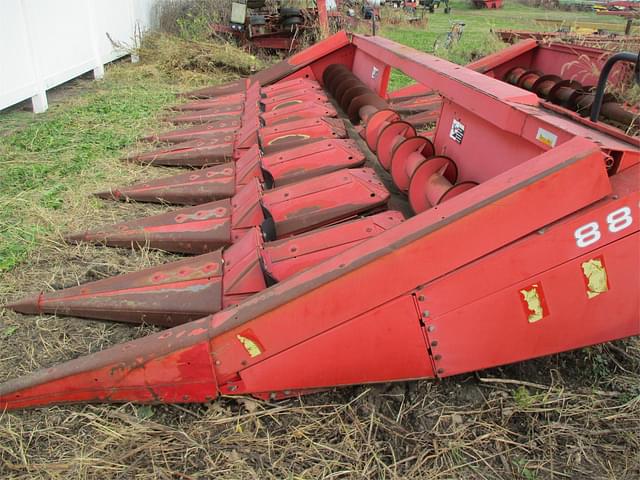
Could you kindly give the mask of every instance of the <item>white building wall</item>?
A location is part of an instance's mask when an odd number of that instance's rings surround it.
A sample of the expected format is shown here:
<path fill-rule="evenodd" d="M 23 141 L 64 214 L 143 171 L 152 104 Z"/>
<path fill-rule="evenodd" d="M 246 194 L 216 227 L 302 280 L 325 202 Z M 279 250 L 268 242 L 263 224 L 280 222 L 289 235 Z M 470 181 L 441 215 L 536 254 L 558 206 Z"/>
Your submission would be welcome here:
<path fill-rule="evenodd" d="M 157 0 L 0 0 L 0 110 L 29 98 L 33 101 L 34 111 L 41 112 L 47 109 L 46 90 L 61 84 L 88 71 L 93 71 L 96 78 L 102 77 L 104 70 L 103 65 L 127 54 L 126 46 L 133 46 L 136 32 L 151 28 L 152 10 Z M 126 47 L 122 48 L 115 47 L 111 40 Z"/>

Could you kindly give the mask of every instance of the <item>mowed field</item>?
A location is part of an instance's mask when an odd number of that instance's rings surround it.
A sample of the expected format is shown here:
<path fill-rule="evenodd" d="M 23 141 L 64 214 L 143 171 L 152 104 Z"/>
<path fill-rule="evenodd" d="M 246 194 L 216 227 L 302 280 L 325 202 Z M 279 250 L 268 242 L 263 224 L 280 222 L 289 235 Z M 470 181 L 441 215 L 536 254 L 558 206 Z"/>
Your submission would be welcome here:
<path fill-rule="evenodd" d="M 55 407 L 21 412 L 0 412 L 0 479 L 317 479 L 405 478 L 416 479 L 640 479 L 640 340 L 634 338 L 436 382 L 429 381 L 349 387 L 276 403 L 259 402 L 248 398 L 223 398 L 209 405 L 179 406 L 108 405 Z M 229 81 L 270 61 L 234 51 L 225 56 L 208 54 L 222 46 L 156 38 L 141 51 L 142 63 L 118 62 L 108 66 L 105 80 L 78 79 L 52 92 L 49 111 L 36 116 L 21 107 L 0 113 L 0 305 L 29 293 L 72 286 L 166 262 L 177 257 L 165 253 L 65 245 L 63 234 L 165 210 L 169 207 L 101 201 L 90 193 L 168 173 L 168 169 L 137 166 L 119 160 L 130 152 L 149 148 L 136 140 L 145 134 L 170 128 L 163 120 L 167 108 L 176 102 L 175 94 L 198 86 Z M 499 11 L 478 11 L 455 1 L 450 16 L 439 10 L 417 25 L 388 23 L 398 12 L 384 11 L 380 35 L 462 64 L 504 47 L 489 31 L 501 28 L 540 30 L 553 28 L 537 19 L 623 23 L 620 19 L 586 13 L 536 9 L 509 2 Z M 0 307 L 0 382 L 146 334 L 154 329 L 64 317 L 19 315 Z M 453 20 L 467 23 L 461 41 L 448 49 L 434 47 L 436 40 L 442 44 Z M 408 83 L 405 76 L 393 75 L 394 88 Z"/>

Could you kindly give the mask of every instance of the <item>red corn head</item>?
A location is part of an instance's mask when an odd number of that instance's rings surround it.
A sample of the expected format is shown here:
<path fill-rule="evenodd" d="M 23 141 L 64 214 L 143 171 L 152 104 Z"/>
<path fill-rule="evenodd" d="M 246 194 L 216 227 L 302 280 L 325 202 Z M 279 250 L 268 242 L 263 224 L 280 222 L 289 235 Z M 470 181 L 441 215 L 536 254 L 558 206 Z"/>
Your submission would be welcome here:
<path fill-rule="evenodd" d="M 169 324 L 211 308 L 226 308 L 210 316 L 0 385 L 0 410 L 79 402 L 191 403 L 211 401 L 219 395 L 247 395 L 276 399 L 343 385 L 445 377 L 485 369 L 639 334 L 638 140 L 601 122 L 591 122 L 560 105 L 542 104 L 536 94 L 497 79 L 514 67 L 573 77 L 578 71 L 560 72 L 569 51 L 526 41 L 474 63 L 473 71 L 384 39 L 341 32 L 243 81 L 190 94 L 220 97 L 215 103 L 233 105 L 243 92 L 242 123 L 233 140 L 234 186 L 252 179 L 231 198 L 110 227 L 80 238 L 117 244 L 143 244 L 197 254 L 224 244 L 222 274 L 182 276 L 174 264 L 162 267 L 171 273 L 161 287 L 171 304 L 165 312 L 135 302 L 131 312 Z M 292 77 L 318 78 L 353 121 L 359 120 L 371 150 L 385 154 L 398 189 L 418 192 L 429 205 L 407 221 L 377 235 L 394 216 L 386 212 L 354 223 L 338 223 L 385 207 L 389 195 L 371 169 L 341 170 L 263 192 L 258 180 L 270 181 L 265 160 L 318 138 L 334 141 L 339 127 L 330 128 L 332 119 L 267 124 L 256 107 L 277 112 L 310 100 L 292 92 L 315 96 L 319 91 Z M 405 89 L 388 104 L 384 99 L 391 69 L 400 69 L 422 85 Z M 13 305 L 31 312 L 55 304 L 59 313 L 69 292 L 57 292 Z M 187 284 L 165 291 L 177 275 L 210 286 L 207 299 L 184 297 Z M 108 289 L 128 295 L 118 280 L 81 286 L 105 303 Z M 434 120 L 438 109 L 437 128 L 430 131 L 435 150 L 410 126 Z M 434 159 L 449 159 L 457 174 L 431 170 Z M 395 107 L 415 115 L 404 127 L 387 109 Z M 143 290 L 151 280 L 141 272 L 127 286 Z M 84 314 L 95 313 L 72 294 L 69 306 Z M 552 97 L 566 99 L 567 87 L 561 81 Z M 254 152 L 240 161 L 243 149 Z M 471 183 L 477 186 L 452 197 Z"/>
<path fill-rule="evenodd" d="M 263 126 L 271 126 L 279 123 L 297 120 L 316 118 L 330 118 L 337 116 L 337 112 L 333 106 L 327 102 L 305 102 L 298 103 L 285 107 L 273 110 L 267 113 L 262 113 L 260 116 Z"/>
<path fill-rule="evenodd" d="M 342 139 L 334 140 L 322 140 L 317 140 L 261 157 L 259 148 L 255 146 L 243 152 L 237 162 L 230 162 L 196 171 L 189 172 L 140 183 L 95 194 L 101 198 L 120 200 L 132 200 L 146 202 L 162 202 L 185 205 L 195 205 L 233 196 L 239 187 L 248 183 L 254 178 L 265 181 L 268 187 L 276 187 L 342 169 L 361 165 L 365 159 L 364 154 L 358 149 L 355 141 Z"/>
<path fill-rule="evenodd" d="M 191 140 L 208 138 L 235 133 L 241 128 L 242 124 L 241 116 L 227 116 L 214 121 L 204 122 L 191 127 L 172 130 L 163 133 L 150 135 L 142 139 L 156 142 L 177 143 Z M 329 103 L 312 102 L 296 104 L 259 115 L 263 126 L 270 126 L 279 123 L 297 120 L 325 117 L 337 117 L 337 110 Z"/>
<path fill-rule="evenodd" d="M 277 188 L 264 194 L 261 202 L 266 218 L 262 225 L 265 238 L 272 240 L 307 231 L 320 226 L 337 222 L 373 209 L 385 207 L 390 195 L 371 167 L 360 169 L 346 169 Z"/>
<path fill-rule="evenodd" d="M 126 160 L 143 164 L 149 164 L 169 166 L 202 166 L 213 165 L 223 163 L 232 159 L 234 151 L 234 146 L 233 142 L 235 137 L 233 133 L 225 133 L 183 142 L 149 152 L 128 157 Z"/>
<path fill-rule="evenodd" d="M 166 203 L 181 205 L 196 205 L 210 202 L 220 199 L 232 197 L 236 191 L 235 176 L 236 165 L 233 161 L 211 167 L 139 183 L 126 187 L 112 189 L 107 191 L 94 194 L 101 198 L 112 200 Z"/>
<path fill-rule="evenodd" d="M 135 272 L 53 292 L 43 293 L 31 298 L 27 298 L 6 306 L 16 311 L 27 314 L 56 314 L 122 322 L 146 323 L 164 326 L 172 326 L 201 317 L 221 309 L 222 305 L 222 289 L 223 259 L 220 250 L 210 253 Z"/>
<path fill-rule="evenodd" d="M 179 115 L 169 117 L 165 120 L 174 124 L 193 124 L 224 121 L 227 121 L 233 118 L 237 118 L 241 116 L 244 108 L 244 104 L 241 103 L 233 105 L 227 105 L 209 109 L 183 113 Z"/>
<path fill-rule="evenodd" d="M 121 322 L 146 323 L 161 326 L 172 326 L 196 319 L 237 303 L 267 287 L 269 283 L 282 281 L 300 271 L 320 263 L 400 223 L 403 219 L 402 213 L 387 211 L 378 214 L 320 229 L 285 239 L 264 244 L 260 228 L 250 229 L 238 242 L 225 249 L 147 269 L 53 292 L 43 293 L 6 306 L 16 311 L 27 314 L 57 314 Z"/>
<path fill-rule="evenodd" d="M 112 225 L 105 226 L 97 230 L 67 236 L 66 240 L 71 243 L 87 242 L 117 247 L 142 247 L 147 246 L 172 252 L 197 254 L 213 251 L 232 242 L 232 205 L 229 199 L 218 201 Z"/>
<path fill-rule="evenodd" d="M 181 94 L 181 96 L 189 98 L 213 98 L 228 95 L 232 95 L 246 92 L 250 85 L 250 79 L 240 79 L 233 82 L 222 85 L 211 87 L 206 87 Z"/>
<path fill-rule="evenodd" d="M 175 143 L 186 142 L 191 140 L 222 137 L 235 134 L 241 127 L 241 117 L 237 116 L 232 116 L 225 120 L 204 123 L 191 127 L 180 129 L 171 130 L 163 133 L 150 135 L 142 139 L 146 141 L 170 143 Z M 232 141 L 232 136 L 229 141 Z"/>
<path fill-rule="evenodd" d="M 230 104 L 235 104 L 244 102 L 246 98 L 244 92 L 241 93 L 231 94 L 216 98 L 208 99 L 201 99 L 177 105 L 172 107 L 172 110 L 181 111 L 194 111 L 211 109 L 218 106 Z"/>
<path fill-rule="evenodd" d="M 323 138 L 345 138 L 347 134 L 342 120 L 330 118 L 308 118 L 280 123 L 259 129 L 259 119 L 247 117 L 243 123 L 243 128 L 235 133 L 219 133 L 206 136 L 130 157 L 128 160 L 140 163 L 157 165 L 174 166 L 202 167 L 224 163 L 241 154 L 241 150 L 246 150 L 259 143 L 265 151 L 271 146 L 287 146 Z"/>
<path fill-rule="evenodd" d="M 139 247 L 146 246 L 173 252 L 198 254 L 208 252 L 232 243 L 239 238 L 244 230 L 263 224 L 268 239 L 273 239 L 305 231 L 348 218 L 385 205 L 390 196 L 371 168 L 345 169 L 264 192 L 256 179 L 246 185 L 232 198 L 177 210 L 162 214 L 103 227 L 99 230 L 68 236 L 67 240 L 74 243 L 85 242 L 122 247 Z"/>

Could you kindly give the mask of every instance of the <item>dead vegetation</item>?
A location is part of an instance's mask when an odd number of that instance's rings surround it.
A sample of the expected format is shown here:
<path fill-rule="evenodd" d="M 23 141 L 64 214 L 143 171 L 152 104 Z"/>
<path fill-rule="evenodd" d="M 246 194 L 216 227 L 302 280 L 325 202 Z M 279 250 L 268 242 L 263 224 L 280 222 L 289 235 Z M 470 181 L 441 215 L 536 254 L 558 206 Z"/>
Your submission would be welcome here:
<path fill-rule="evenodd" d="M 162 33 L 147 34 L 138 52 L 142 60 L 155 64 L 167 75 L 175 75 L 177 71 L 183 76 L 192 75 L 196 78 L 213 74 L 222 82 L 229 80 L 238 75 L 249 75 L 262 68 L 264 64 L 262 60 L 228 43 L 223 42 L 190 40 Z"/>

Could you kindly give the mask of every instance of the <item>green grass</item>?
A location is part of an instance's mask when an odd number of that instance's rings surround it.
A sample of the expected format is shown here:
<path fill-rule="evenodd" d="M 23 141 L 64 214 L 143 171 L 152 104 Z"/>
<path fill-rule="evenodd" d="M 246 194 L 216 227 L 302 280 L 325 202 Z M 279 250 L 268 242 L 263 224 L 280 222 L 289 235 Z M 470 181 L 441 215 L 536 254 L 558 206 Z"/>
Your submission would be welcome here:
<path fill-rule="evenodd" d="M 452 11 L 449 15 L 444 14 L 442 6 L 432 14 L 424 13 L 429 18 L 425 26 L 415 28 L 408 24 L 394 25 L 385 25 L 384 20 L 385 13 L 396 16 L 397 12 L 389 12 L 385 8 L 381 13 L 383 20 L 380 35 L 428 53 L 434 54 L 459 64 L 465 64 L 506 47 L 490 31 L 499 29 L 509 29 L 543 31 L 554 29 L 553 25 L 535 21 L 538 20 L 561 20 L 568 26 L 576 22 L 591 22 L 606 23 L 619 26 L 624 25 L 624 20 L 618 17 L 600 16 L 593 12 L 572 12 L 556 10 L 548 10 L 526 6 L 512 1 L 506 2 L 503 8 L 495 10 L 474 9 L 469 2 L 456 1 L 451 3 Z M 461 40 L 449 49 L 442 47 L 453 21 L 466 22 Z M 390 91 L 412 83 L 411 79 L 398 72 L 393 72 L 390 84 Z M 436 39 L 440 46 L 434 50 Z"/>
<path fill-rule="evenodd" d="M 148 68 L 122 64 L 108 68 L 106 79 L 98 82 L 81 81 L 80 93 L 72 91 L 58 105 L 54 105 L 45 113 L 37 115 L 21 110 L 0 115 L 0 194 L 0 271 L 10 269 L 28 255 L 39 239 L 51 230 L 52 225 L 46 221 L 46 210 L 64 209 L 64 196 L 71 194 L 78 183 L 100 178 L 103 173 L 101 163 L 114 162 L 122 154 L 122 149 L 134 143 L 143 128 L 150 123 L 161 109 L 175 101 L 174 88 Z M 45 214 L 33 215 L 36 210 Z"/>

